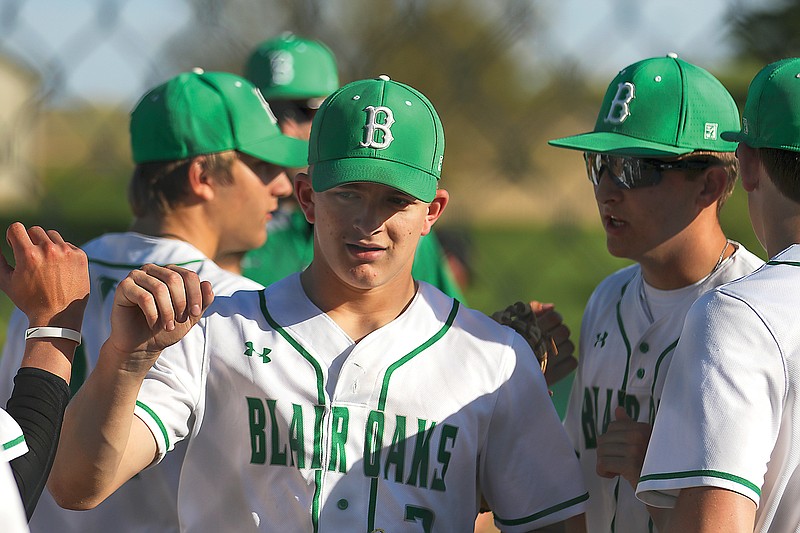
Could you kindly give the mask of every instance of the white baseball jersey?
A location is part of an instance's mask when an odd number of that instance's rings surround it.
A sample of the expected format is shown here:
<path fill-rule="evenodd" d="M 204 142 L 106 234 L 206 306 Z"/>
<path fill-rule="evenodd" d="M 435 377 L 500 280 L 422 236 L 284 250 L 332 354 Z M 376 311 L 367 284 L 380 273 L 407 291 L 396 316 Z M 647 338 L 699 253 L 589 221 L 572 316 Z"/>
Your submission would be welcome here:
<path fill-rule="evenodd" d="M 107 234 L 88 242 L 83 248 L 89 258 L 90 294 L 83 323 L 82 344 L 76 352 L 70 387 L 75 391 L 95 365 L 102 345 L 110 334 L 110 317 L 115 287 L 130 271 L 148 262 L 161 265 L 174 264 L 196 271 L 202 279 L 212 283 L 215 294 L 224 295 L 240 289 L 259 289 L 261 285 L 221 269 L 193 246 L 183 241 L 147 236 L 132 232 Z M 33 533 L 69 532 L 80 533 L 99 531 L 139 531 L 178 532 L 176 496 L 182 449 L 160 465 L 136 476 L 95 509 L 88 511 L 70 511 L 62 509 L 54 502 L 48 491 L 44 491 L 30 524 Z M 11 320 L 0 366 L 0 399 L 6 401 L 10 396 L 15 376 L 24 351 L 24 332 L 27 327 L 27 317 L 16 309 Z"/>
<path fill-rule="evenodd" d="M 180 342 L 164 351 L 141 388 L 136 413 L 156 435 L 160 459 L 181 439 L 189 439 L 179 490 L 179 511 L 183 532 L 266 531 L 285 533 L 334 532 L 472 532 L 482 493 L 496 514 L 498 525 L 506 532 L 528 531 L 582 512 L 587 496 L 576 460 L 551 401 L 539 365 L 527 344 L 517 333 L 464 306 L 422 281 L 415 298 L 400 316 L 356 343 L 306 297 L 296 273 L 262 291 L 240 292 L 229 297 L 218 297 L 199 324 Z"/>
<path fill-rule="evenodd" d="M 3 532 L 14 533 L 28 533 L 27 520 L 18 488 L 9 464 L 10 461 L 26 453 L 28 449 L 22 430 L 17 422 L 4 410 L 0 408 L 0 523 Z"/>
<path fill-rule="evenodd" d="M 578 455 L 590 496 L 586 515 L 589 532 L 639 533 L 653 530 L 645 505 L 637 500 L 630 484 L 621 477 L 602 478 L 596 474 L 597 437 L 605 433 L 617 406 L 624 406 L 631 419 L 652 424 L 660 401 L 665 375 L 680 334 L 687 311 L 696 298 L 711 288 L 751 272 L 764 262 L 736 242 L 737 250 L 710 275 L 699 282 L 684 288 L 670 291 L 661 291 L 645 286 L 639 264 L 633 265 L 613 274 L 600 283 L 589 300 L 582 319 L 578 368 L 573 384 L 564 424 Z"/>
<path fill-rule="evenodd" d="M 657 417 L 637 491 L 637 497 L 655 506 L 672 507 L 681 488 L 711 486 L 738 492 L 758 505 L 754 531 L 784 533 L 800 530 L 800 400 L 800 329 L 796 318 L 800 302 L 800 245 L 792 245 L 751 275 L 723 286 L 701 297 L 687 315 L 686 325 L 665 383 L 661 408 Z"/>

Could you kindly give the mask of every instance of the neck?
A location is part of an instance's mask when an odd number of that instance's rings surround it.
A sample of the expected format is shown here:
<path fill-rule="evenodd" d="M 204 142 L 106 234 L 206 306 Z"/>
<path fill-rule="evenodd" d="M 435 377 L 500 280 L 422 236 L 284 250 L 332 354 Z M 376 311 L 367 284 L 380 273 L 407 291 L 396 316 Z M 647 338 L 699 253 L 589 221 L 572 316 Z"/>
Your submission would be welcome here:
<path fill-rule="evenodd" d="M 671 290 L 681 288 L 695 283 L 706 277 L 718 268 L 722 262 L 735 252 L 735 247 L 729 243 L 719 226 L 716 230 L 700 237 L 687 235 L 679 235 L 674 238 L 678 242 L 673 242 L 671 246 L 664 245 L 652 251 L 639 261 L 645 281 L 653 287 L 663 290 Z"/>
<path fill-rule="evenodd" d="M 773 257 L 793 244 L 800 243 L 800 213 L 797 213 L 792 216 L 785 217 L 769 227 L 765 237 L 765 248 L 769 257 Z"/>
<path fill-rule="evenodd" d="M 759 239 L 766 250 L 769 257 L 773 257 L 793 244 L 800 243 L 800 205 L 779 192 L 772 183 L 768 181 L 765 193 L 756 200 L 751 197 L 749 201 L 761 201 L 760 205 L 755 210 L 756 214 L 751 210 L 751 218 L 754 230 Z"/>
<path fill-rule="evenodd" d="M 416 285 L 411 275 L 399 275 L 395 279 L 377 287 L 361 288 L 355 287 L 343 281 L 332 272 L 314 261 L 301 275 L 301 282 L 304 290 L 311 301 L 343 329 L 356 343 L 372 332 L 395 320 L 409 305 L 416 293 Z"/>
<path fill-rule="evenodd" d="M 187 213 L 180 211 L 176 211 L 164 216 L 158 216 L 150 214 L 143 217 L 136 218 L 131 225 L 130 230 L 145 235 L 168 238 L 185 241 L 200 250 L 206 257 L 213 258 L 217 255 L 219 244 L 219 239 L 215 238 L 206 224 Z"/>

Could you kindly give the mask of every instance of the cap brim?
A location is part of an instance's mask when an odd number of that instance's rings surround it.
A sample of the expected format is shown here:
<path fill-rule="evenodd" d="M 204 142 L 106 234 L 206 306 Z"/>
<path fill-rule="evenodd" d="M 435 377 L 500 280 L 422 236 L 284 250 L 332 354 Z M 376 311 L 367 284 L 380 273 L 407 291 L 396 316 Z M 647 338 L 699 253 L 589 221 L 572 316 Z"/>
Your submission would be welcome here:
<path fill-rule="evenodd" d="M 315 191 L 322 192 L 347 183 L 362 182 L 376 183 L 388 186 L 410 195 L 424 202 L 431 202 L 435 196 L 438 181 L 436 177 L 422 170 L 394 161 L 366 157 L 362 158 L 351 158 L 318 162 L 313 165 L 312 176 L 312 186 Z"/>
<path fill-rule="evenodd" d="M 644 140 L 612 132 L 591 132 L 547 141 L 550 145 L 563 148 L 585 151 L 605 153 L 624 156 L 645 157 L 669 157 L 691 153 L 694 149 L 676 147 Z"/>
<path fill-rule="evenodd" d="M 746 142 L 747 136 L 741 131 L 727 131 L 721 133 L 720 136 L 723 140 L 731 142 Z"/>
<path fill-rule="evenodd" d="M 240 146 L 238 150 L 249 155 L 270 163 L 280 166 L 296 168 L 308 166 L 308 142 L 283 135 L 271 137 L 255 143 L 251 143 L 245 146 Z"/>

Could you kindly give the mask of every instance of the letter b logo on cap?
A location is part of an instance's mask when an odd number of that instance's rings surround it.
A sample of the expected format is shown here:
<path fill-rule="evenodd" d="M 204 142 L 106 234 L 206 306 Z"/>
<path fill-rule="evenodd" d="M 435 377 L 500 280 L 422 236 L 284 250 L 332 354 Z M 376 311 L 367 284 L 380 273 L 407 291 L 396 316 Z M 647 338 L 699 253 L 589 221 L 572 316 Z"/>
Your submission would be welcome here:
<path fill-rule="evenodd" d="M 367 147 L 377 149 L 387 149 L 394 139 L 390 129 L 395 121 L 392 110 L 384 106 L 369 106 L 364 109 L 367 114 L 367 121 L 364 127 L 365 131 L 365 140 L 359 143 L 363 147 Z M 377 139 L 379 131 L 382 135 L 382 140 Z M 378 122 L 378 118 L 383 118 L 383 122 Z"/>
<path fill-rule="evenodd" d="M 635 88 L 633 84 L 629 82 L 624 82 L 619 84 L 616 94 L 610 105 L 608 113 L 604 121 L 608 123 L 620 124 L 625 121 L 630 114 L 629 104 L 635 95 Z"/>

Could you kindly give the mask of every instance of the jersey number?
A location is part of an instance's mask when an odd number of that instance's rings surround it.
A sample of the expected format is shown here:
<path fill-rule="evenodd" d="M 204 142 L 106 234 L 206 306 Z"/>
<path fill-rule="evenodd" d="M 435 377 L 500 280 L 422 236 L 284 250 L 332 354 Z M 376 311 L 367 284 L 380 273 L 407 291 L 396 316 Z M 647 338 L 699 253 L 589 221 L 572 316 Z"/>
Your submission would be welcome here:
<path fill-rule="evenodd" d="M 434 514 L 432 510 L 420 507 L 410 505 L 406 505 L 405 516 L 405 520 L 413 522 L 419 520 L 422 524 L 424 533 L 429 533 L 432 531 L 432 527 L 434 520 Z"/>

